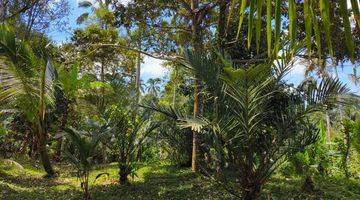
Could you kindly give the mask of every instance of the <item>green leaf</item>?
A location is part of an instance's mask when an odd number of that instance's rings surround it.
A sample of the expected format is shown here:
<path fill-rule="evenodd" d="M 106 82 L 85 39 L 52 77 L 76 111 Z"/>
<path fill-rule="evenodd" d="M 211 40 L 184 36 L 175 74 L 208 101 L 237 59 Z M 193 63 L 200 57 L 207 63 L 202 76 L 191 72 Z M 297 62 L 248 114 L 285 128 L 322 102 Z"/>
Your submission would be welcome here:
<path fill-rule="evenodd" d="M 252 39 L 253 31 L 254 14 L 255 10 L 255 6 L 256 0 L 252 0 L 250 3 L 249 11 L 248 24 L 248 34 L 247 43 L 247 47 L 250 48 Z"/>
<path fill-rule="evenodd" d="M 280 41 L 281 23 L 281 6 L 282 0 L 276 0 L 275 9 L 275 51 L 276 57 L 278 52 L 279 51 Z"/>
<path fill-rule="evenodd" d="M 256 30 L 256 45 L 257 53 L 259 54 L 260 45 L 261 31 L 262 17 L 262 13 L 263 1 L 265 0 L 258 0 L 257 3 L 257 13 Z"/>
<path fill-rule="evenodd" d="M 241 7 L 239 13 L 239 23 L 237 33 L 236 39 L 238 39 L 240 34 L 243 21 L 245 13 L 245 9 L 247 4 L 247 0 L 242 0 Z"/>
<path fill-rule="evenodd" d="M 320 10 L 321 16 L 323 23 L 325 31 L 325 34 L 327 46 L 329 50 L 329 53 L 332 57 L 333 55 L 333 51 L 331 39 L 330 33 L 331 29 L 330 17 L 329 4 L 328 0 L 320 0 Z"/>
<path fill-rule="evenodd" d="M 355 53 L 353 37 L 351 32 L 351 28 L 350 24 L 349 15 L 347 8 L 347 0 L 339 0 L 340 9 L 343 20 L 345 33 L 346 45 L 348 50 L 350 54 L 351 61 L 354 62 L 354 51 Z"/>
<path fill-rule="evenodd" d="M 267 21 L 266 29 L 267 31 L 267 44 L 268 52 L 268 56 L 271 57 L 272 45 L 272 32 L 271 28 L 272 16 L 272 0 L 267 0 L 267 17 L 266 15 Z"/>
<path fill-rule="evenodd" d="M 289 0 L 289 33 L 291 42 L 291 46 L 293 46 L 295 42 L 296 36 L 296 31 L 297 33 L 296 27 L 297 29 L 296 20 L 297 20 L 296 7 L 295 0 Z"/>
<path fill-rule="evenodd" d="M 312 23 L 310 7 L 310 0 L 304 0 L 304 15 L 305 29 L 306 39 L 305 37 L 308 53 L 308 54 L 310 57 L 312 53 L 311 49 L 312 43 Z"/>
<path fill-rule="evenodd" d="M 311 19 L 313 24 L 313 28 L 314 32 L 318 56 L 320 66 L 321 64 L 322 51 L 321 40 L 321 34 L 319 28 L 319 27 L 316 16 L 314 12 L 313 5 L 313 1 L 311 1 L 310 8 Z"/>

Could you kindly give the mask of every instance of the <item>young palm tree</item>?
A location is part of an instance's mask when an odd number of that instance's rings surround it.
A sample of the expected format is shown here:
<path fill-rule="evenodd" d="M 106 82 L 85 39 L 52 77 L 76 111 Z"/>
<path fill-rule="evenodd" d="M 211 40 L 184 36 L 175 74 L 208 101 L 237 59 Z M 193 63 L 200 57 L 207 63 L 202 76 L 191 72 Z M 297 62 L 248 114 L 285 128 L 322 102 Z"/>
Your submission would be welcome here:
<path fill-rule="evenodd" d="M 315 112 L 321 112 L 334 105 L 339 100 L 338 96 L 347 93 L 348 89 L 337 79 L 323 79 L 319 82 L 313 81 L 306 81 L 297 88 L 291 87 L 284 82 L 283 78 L 291 68 L 291 65 L 287 65 L 289 57 L 285 55 L 283 61 L 276 64 L 270 62 L 252 66 L 246 69 L 236 69 L 229 60 L 224 59 L 224 63 L 216 62 L 216 59 L 198 55 L 190 51 L 187 56 L 186 66 L 194 72 L 203 82 L 206 90 L 212 94 L 214 98 L 218 98 L 219 109 L 211 110 L 218 113 L 195 118 L 182 116 L 172 109 L 153 108 L 176 119 L 182 127 L 190 128 L 204 137 L 212 136 L 210 146 L 217 151 L 216 157 L 218 164 L 229 163 L 236 169 L 236 173 L 239 182 L 235 183 L 238 187 L 234 188 L 230 187 L 229 180 L 219 179 L 224 186 L 235 195 L 243 199 L 258 199 L 262 188 L 272 174 L 287 157 L 292 155 L 316 141 L 318 131 L 315 124 L 310 121 L 309 115 Z M 240 190 L 240 195 L 235 191 Z"/>
<path fill-rule="evenodd" d="M 54 176 L 54 171 L 51 165 L 46 146 L 47 135 L 45 123 L 45 117 L 47 105 L 51 105 L 53 101 L 53 80 L 55 69 L 51 62 L 47 57 L 43 58 L 36 57 L 29 45 L 25 42 L 17 39 L 13 30 L 9 27 L 5 25 L 0 25 L 0 52 L 2 64 L 0 66 L 1 70 L 2 70 L 0 86 L 0 101 L 5 109 L 11 109 L 15 112 L 23 114 L 32 125 L 32 130 L 36 133 L 39 144 L 39 153 L 45 170 L 48 176 Z"/>
<path fill-rule="evenodd" d="M 75 149 L 75 152 L 70 153 L 70 149 L 66 151 L 67 156 L 71 162 L 77 169 L 77 175 L 81 182 L 81 187 L 84 193 L 84 199 L 86 200 L 90 199 L 89 184 L 89 178 L 93 165 L 93 157 L 96 151 L 98 145 L 102 136 L 103 136 L 106 131 L 107 126 L 97 127 L 99 126 L 93 127 L 96 131 L 90 133 L 82 131 L 78 131 L 73 128 L 65 128 L 66 135 L 69 140 L 71 144 Z M 101 173 L 96 176 L 95 181 L 102 175 L 109 175 L 106 173 Z M 93 122 L 91 125 L 95 125 Z"/>
<path fill-rule="evenodd" d="M 128 111 L 121 106 L 112 106 L 108 111 L 109 125 L 112 127 L 111 131 L 112 135 L 116 140 L 116 151 L 118 152 L 119 160 L 118 158 L 119 168 L 119 180 L 120 184 L 128 184 L 128 175 L 134 174 L 136 168 L 136 164 L 137 158 L 139 154 L 144 141 L 160 124 L 153 122 L 145 116 L 138 117 L 138 115 L 134 116 L 132 112 Z"/>

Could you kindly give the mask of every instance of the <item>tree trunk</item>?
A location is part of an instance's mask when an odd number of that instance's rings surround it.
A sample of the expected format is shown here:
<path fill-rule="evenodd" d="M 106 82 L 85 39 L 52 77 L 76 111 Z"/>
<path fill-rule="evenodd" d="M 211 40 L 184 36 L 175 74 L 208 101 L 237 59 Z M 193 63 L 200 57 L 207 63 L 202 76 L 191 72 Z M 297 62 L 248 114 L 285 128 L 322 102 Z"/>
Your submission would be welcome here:
<path fill-rule="evenodd" d="M 105 108 L 105 88 L 103 85 L 101 89 L 101 95 L 100 104 L 99 108 L 100 106 L 100 112 L 104 112 Z M 104 85 L 105 81 L 105 64 L 103 60 L 101 63 L 101 73 L 100 75 L 101 81 Z"/>
<path fill-rule="evenodd" d="M 350 153 L 350 131 L 348 126 L 344 126 L 345 142 L 345 154 L 343 160 L 344 158 L 343 165 L 346 178 L 349 178 L 350 176 L 348 168 L 348 161 Z"/>
<path fill-rule="evenodd" d="M 41 161 L 45 171 L 46 171 L 48 177 L 51 177 L 55 175 L 53 168 L 52 168 L 48 153 L 46 147 L 46 138 L 44 132 L 40 131 L 38 134 L 38 143 L 39 141 L 38 149 L 40 156 Z"/>
<path fill-rule="evenodd" d="M 326 112 L 326 119 L 327 135 L 327 142 L 329 145 L 330 147 L 331 141 L 332 129 L 331 124 L 331 120 L 328 112 Z"/>
<path fill-rule="evenodd" d="M 119 182 L 121 185 L 125 185 L 129 183 L 127 169 L 128 168 L 124 165 L 120 164 L 119 171 Z"/>
<path fill-rule="evenodd" d="M 88 200 L 90 199 L 89 186 L 89 172 L 85 172 L 84 178 L 81 187 L 82 185 L 82 188 L 84 192 L 84 200 Z"/>
<path fill-rule="evenodd" d="M 140 54 L 141 48 L 141 39 L 139 39 L 138 44 L 138 49 L 139 51 L 137 55 L 136 64 L 136 88 L 137 102 L 139 102 L 140 95 L 141 89 L 140 91 L 141 83 L 141 52 Z"/>
<path fill-rule="evenodd" d="M 192 29 L 192 43 L 195 53 L 201 53 L 201 35 L 198 16 L 194 11 L 198 9 L 199 5 L 199 1 L 197 0 L 191 0 L 191 10 L 193 11 L 192 16 L 191 31 Z M 198 153 L 199 148 L 198 139 L 198 133 L 194 131 L 193 130 L 192 151 L 192 171 L 194 172 L 198 171 L 199 164 L 198 159 Z M 195 117 L 199 116 L 200 112 L 200 93 L 201 83 L 199 78 L 195 74 L 194 95 L 194 105 L 193 116 Z"/>
<path fill-rule="evenodd" d="M 173 84 L 173 90 L 172 105 L 174 109 L 176 106 L 176 98 L 177 90 L 177 86 L 178 72 L 176 67 L 175 65 L 174 73 L 175 71 L 175 76 Z"/>
<path fill-rule="evenodd" d="M 261 188 L 260 184 L 252 183 L 250 186 L 245 189 L 244 188 L 243 195 L 242 199 L 247 200 L 258 200 L 260 197 Z"/>
<path fill-rule="evenodd" d="M 44 66 L 42 70 L 41 79 L 41 86 L 39 102 L 40 104 L 38 115 L 38 122 L 37 126 L 38 136 L 38 141 L 39 145 L 38 148 L 41 160 L 48 177 L 51 177 L 55 175 L 53 168 L 52 168 L 48 153 L 46 147 L 46 143 L 47 137 L 46 133 L 45 116 L 46 107 L 45 100 L 45 96 L 46 88 L 45 90 L 46 78 L 46 66 Z"/>

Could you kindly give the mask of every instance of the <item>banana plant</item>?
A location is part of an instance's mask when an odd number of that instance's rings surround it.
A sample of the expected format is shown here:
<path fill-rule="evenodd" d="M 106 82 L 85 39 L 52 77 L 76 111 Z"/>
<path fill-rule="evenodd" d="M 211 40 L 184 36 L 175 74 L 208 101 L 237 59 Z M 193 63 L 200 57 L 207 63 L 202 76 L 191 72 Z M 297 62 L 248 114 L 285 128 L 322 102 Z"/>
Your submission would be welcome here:
<path fill-rule="evenodd" d="M 46 54 L 46 48 L 44 51 L 44 55 L 41 59 L 35 55 L 29 44 L 24 41 L 19 40 L 12 29 L 6 25 L 0 25 L 0 68 L 1 74 L 0 89 L 0 96 L 1 108 L 4 113 L 9 113 L 9 109 L 13 113 L 22 113 L 32 125 L 32 129 L 37 135 L 39 143 L 39 153 L 45 170 L 48 176 L 52 176 L 55 174 L 50 162 L 50 161 L 46 147 L 46 141 L 47 135 L 45 121 L 46 110 L 52 106 L 54 101 L 53 91 L 54 91 L 54 80 L 56 72 L 51 60 Z"/>

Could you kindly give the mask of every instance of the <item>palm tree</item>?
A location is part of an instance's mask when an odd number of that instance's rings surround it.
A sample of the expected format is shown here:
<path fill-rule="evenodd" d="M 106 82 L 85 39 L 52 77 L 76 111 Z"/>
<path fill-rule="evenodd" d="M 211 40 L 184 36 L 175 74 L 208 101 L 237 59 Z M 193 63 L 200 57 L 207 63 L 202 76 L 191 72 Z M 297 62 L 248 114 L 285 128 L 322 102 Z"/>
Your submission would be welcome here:
<path fill-rule="evenodd" d="M 159 84 L 161 84 L 162 80 L 159 78 L 152 79 L 152 78 L 147 81 L 147 85 L 146 90 L 147 92 L 155 97 L 157 97 L 159 90 L 160 92 L 160 88 Z"/>
<path fill-rule="evenodd" d="M 139 154 L 141 155 L 141 150 L 144 142 L 147 138 L 160 124 L 152 122 L 150 118 L 146 114 L 145 112 L 143 116 L 134 115 L 132 110 L 127 110 L 121 105 L 116 106 L 112 106 L 108 111 L 108 116 L 109 124 L 111 128 L 111 134 L 116 140 L 116 151 L 118 152 L 119 174 L 119 184 L 129 184 L 128 175 L 134 174 L 137 168 L 135 164 L 138 159 Z"/>
<path fill-rule="evenodd" d="M 51 105 L 53 101 L 53 87 L 54 67 L 51 62 L 47 57 L 45 59 L 36 57 L 29 45 L 25 42 L 17 39 L 13 30 L 9 27 L 5 25 L 0 25 L 0 53 L 3 57 L 1 66 L 2 72 L 2 81 L 0 85 L 2 89 L 0 92 L 0 102 L 8 109 L 14 109 L 15 112 L 23 114 L 32 125 L 32 131 L 36 132 L 39 144 L 39 148 L 38 149 L 43 166 L 48 176 L 53 176 L 54 174 L 46 148 L 46 141 L 47 135 L 45 121 L 45 117 L 47 105 Z"/>
<path fill-rule="evenodd" d="M 90 133 L 89 132 L 79 131 L 72 128 L 66 128 L 65 131 L 67 137 L 71 143 L 71 144 L 75 149 L 76 152 L 71 152 L 69 149 L 65 151 L 68 157 L 71 162 L 77 169 L 77 174 L 79 179 L 81 183 L 81 187 L 84 193 L 84 199 L 86 200 L 90 199 L 89 186 L 89 178 L 93 165 L 93 158 L 96 152 L 96 149 L 99 143 L 101 138 L 107 130 L 107 126 L 97 126 L 96 123 L 89 123 L 95 131 Z M 108 173 L 101 173 L 96 176 L 95 181 L 102 175 L 108 175 Z"/>
<path fill-rule="evenodd" d="M 310 114 L 317 112 L 324 112 L 326 108 L 333 107 L 337 101 L 342 99 L 337 96 L 347 93 L 348 89 L 339 80 L 326 78 L 319 81 L 306 81 L 297 88 L 285 84 L 283 78 L 292 67 L 288 64 L 291 54 L 285 52 L 282 61 L 276 64 L 272 62 L 251 66 L 247 69 L 236 69 L 231 62 L 225 59 L 223 63 L 219 63 L 214 59 L 189 51 L 185 65 L 201 78 L 206 90 L 219 100 L 218 114 L 198 117 L 184 117 L 173 109 L 166 109 L 158 107 L 153 108 L 177 120 L 182 128 L 190 128 L 198 134 L 212 138 L 209 145 L 217 151 L 216 159 L 220 160 L 219 164 L 227 162 L 235 165 L 237 177 L 240 181 L 234 184 L 241 190 L 241 195 L 224 179 L 218 180 L 233 194 L 243 199 L 258 199 L 262 188 L 272 174 L 286 158 L 301 150 L 317 140 L 317 132 L 316 123 L 310 122 Z"/>

